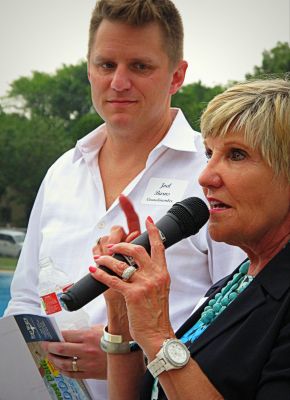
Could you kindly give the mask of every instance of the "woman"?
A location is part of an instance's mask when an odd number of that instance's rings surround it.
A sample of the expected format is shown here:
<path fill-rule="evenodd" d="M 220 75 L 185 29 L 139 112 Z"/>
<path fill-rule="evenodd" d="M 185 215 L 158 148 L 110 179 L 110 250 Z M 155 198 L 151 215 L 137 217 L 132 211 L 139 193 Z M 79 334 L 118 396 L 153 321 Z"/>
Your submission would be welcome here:
<path fill-rule="evenodd" d="M 207 300 L 175 334 L 172 329 L 168 315 L 168 296 L 170 285 L 163 246 L 156 227 L 149 216 L 146 223 L 151 245 L 151 257 L 142 248 L 128 243 L 108 244 L 109 254 L 118 253 L 133 257 L 139 269 L 126 281 L 108 275 L 99 269 L 91 268 L 94 277 L 114 289 L 107 292 L 108 325 L 103 337 L 102 346 L 108 353 L 108 375 L 111 399 L 138 399 L 140 386 L 142 399 L 254 399 L 285 399 L 290 397 L 290 169 L 290 83 L 283 80 L 263 80 L 236 85 L 214 98 L 209 104 L 202 117 L 201 124 L 209 163 L 199 178 L 210 207 L 209 231 L 212 239 L 238 246 L 247 253 L 248 259 L 230 275 L 212 287 L 207 294 Z M 121 276 L 128 266 L 109 256 L 96 256 L 97 263 L 105 265 Z M 129 352 L 132 343 L 111 344 L 115 341 L 129 342 L 133 340 L 137 342 L 143 351 Z M 144 353 L 148 363 L 146 375 L 142 376 L 145 370 Z M 122 349 L 127 353 L 121 354 Z"/>

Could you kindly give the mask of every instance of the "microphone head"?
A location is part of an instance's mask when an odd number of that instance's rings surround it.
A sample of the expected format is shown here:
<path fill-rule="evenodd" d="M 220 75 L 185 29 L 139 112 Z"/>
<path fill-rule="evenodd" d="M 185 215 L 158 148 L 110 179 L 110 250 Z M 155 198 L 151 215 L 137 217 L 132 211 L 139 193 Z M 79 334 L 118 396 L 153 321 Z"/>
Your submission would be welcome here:
<path fill-rule="evenodd" d="M 180 202 L 175 203 L 172 208 L 166 213 L 174 215 L 179 222 L 180 228 L 185 238 L 190 236 L 196 234 L 204 224 L 208 221 L 209 217 L 209 211 L 207 206 L 204 201 L 197 197 L 190 197 L 185 199 Z"/>

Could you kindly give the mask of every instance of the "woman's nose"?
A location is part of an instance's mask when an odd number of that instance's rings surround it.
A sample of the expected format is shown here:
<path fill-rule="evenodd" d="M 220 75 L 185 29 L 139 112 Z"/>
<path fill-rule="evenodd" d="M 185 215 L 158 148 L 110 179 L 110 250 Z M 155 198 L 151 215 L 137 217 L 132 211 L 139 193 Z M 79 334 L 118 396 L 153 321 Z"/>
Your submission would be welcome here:
<path fill-rule="evenodd" d="M 217 166 L 218 165 L 212 164 L 210 159 L 207 164 L 201 173 L 198 180 L 200 185 L 205 188 L 210 187 L 220 187 L 222 184 L 222 180 L 220 172 L 218 170 Z"/>

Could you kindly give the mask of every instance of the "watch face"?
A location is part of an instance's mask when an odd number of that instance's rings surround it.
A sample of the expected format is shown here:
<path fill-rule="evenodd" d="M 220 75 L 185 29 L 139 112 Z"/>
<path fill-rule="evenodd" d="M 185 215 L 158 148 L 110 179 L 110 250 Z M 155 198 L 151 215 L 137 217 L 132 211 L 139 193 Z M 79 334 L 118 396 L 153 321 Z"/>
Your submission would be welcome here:
<path fill-rule="evenodd" d="M 189 353 L 185 346 L 180 342 L 176 340 L 173 340 L 168 343 L 167 344 L 165 348 L 166 355 L 173 364 L 177 366 L 182 366 L 188 361 L 189 357 Z"/>

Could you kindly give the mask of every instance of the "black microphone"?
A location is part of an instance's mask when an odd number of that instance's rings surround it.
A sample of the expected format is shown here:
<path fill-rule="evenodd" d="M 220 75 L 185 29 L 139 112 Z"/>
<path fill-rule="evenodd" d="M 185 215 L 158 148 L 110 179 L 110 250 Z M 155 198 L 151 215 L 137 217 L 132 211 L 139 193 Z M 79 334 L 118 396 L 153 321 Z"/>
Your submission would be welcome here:
<path fill-rule="evenodd" d="M 165 248 L 167 248 L 181 240 L 197 233 L 204 224 L 208 221 L 209 215 L 209 211 L 204 201 L 196 197 L 190 197 L 174 204 L 170 210 L 156 223 Z M 91 274 L 88 274 L 77 282 L 67 291 L 61 295 L 61 301 L 62 305 L 66 310 L 71 311 L 77 310 L 94 299 L 108 289 L 106 285 L 93 278 Z M 150 255 L 150 245 L 147 231 L 146 231 L 130 243 L 141 245 Z M 130 265 L 130 258 L 116 253 L 113 257 Z M 119 276 L 108 268 L 100 265 L 99 268 L 111 275 Z"/>

